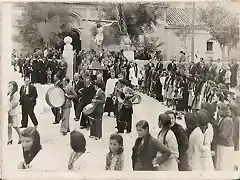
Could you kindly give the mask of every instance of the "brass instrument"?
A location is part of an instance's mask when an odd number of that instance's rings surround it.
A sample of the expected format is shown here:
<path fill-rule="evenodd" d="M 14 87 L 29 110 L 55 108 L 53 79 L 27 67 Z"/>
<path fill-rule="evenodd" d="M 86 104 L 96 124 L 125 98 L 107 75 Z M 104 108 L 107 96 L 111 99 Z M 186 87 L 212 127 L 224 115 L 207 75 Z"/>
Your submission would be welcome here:
<path fill-rule="evenodd" d="M 114 94 L 112 97 L 113 103 L 115 106 L 117 99 L 117 98 Z"/>

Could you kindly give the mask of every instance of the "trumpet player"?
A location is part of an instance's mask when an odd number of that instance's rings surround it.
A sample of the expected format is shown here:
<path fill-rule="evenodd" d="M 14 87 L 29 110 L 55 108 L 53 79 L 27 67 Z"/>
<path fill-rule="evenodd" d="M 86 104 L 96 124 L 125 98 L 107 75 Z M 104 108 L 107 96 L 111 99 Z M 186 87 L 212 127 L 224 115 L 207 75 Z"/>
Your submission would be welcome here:
<path fill-rule="evenodd" d="M 104 111 L 105 112 L 109 113 L 108 114 L 109 117 L 112 111 L 113 112 L 115 116 L 116 112 L 116 102 L 117 98 L 114 94 L 114 89 L 118 80 L 115 76 L 115 72 L 113 69 L 110 73 L 111 77 L 107 80 L 106 85 L 105 93 L 106 97 L 106 101 Z"/>

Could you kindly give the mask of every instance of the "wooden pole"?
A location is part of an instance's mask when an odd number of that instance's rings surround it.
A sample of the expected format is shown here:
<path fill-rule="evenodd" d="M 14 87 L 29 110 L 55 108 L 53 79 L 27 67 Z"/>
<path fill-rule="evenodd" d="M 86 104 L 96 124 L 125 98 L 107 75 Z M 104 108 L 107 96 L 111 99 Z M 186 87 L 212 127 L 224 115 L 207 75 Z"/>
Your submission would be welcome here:
<path fill-rule="evenodd" d="M 193 2 L 192 7 L 192 32 L 191 47 L 191 61 L 194 61 L 195 52 L 194 48 L 194 44 L 195 40 L 194 42 L 195 38 L 194 40 L 195 36 L 195 2 Z"/>

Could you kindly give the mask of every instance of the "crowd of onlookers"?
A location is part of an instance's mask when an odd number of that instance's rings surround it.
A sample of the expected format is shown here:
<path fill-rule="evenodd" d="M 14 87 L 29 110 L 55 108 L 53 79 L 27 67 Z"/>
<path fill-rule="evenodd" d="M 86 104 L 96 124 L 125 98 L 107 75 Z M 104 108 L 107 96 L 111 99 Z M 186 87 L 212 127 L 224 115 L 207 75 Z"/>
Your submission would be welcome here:
<path fill-rule="evenodd" d="M 70 132 L 69 125 L 69 118 L 72 100 L 74 105 L 75 121 L 80 121 L 80 129 L 90 129 L 90 136 L 98 140 L 102 137 L 102 116 L 105 111 L 109 116 L 112 111 L 116 119 L 118 134 L 110 136 L 110 151 L 107 156 L 106 163 L 106 170 L 123 170 L 124 163 L 123 150 L 123 139 L 121 135 L 127 129 L 127 133 L 131 133 L 133 108 L 132 103 L 128 96 L 133 90 L 140 91 L 157 99 L 173 109 L 159 115 L 158 123 L 160 130 L 157 138 L 152 137 L 149 131 L 149 125 L 147 121 L 139 121 L 136 125 L 138 136 L 133 147 L 132 158 L 132 170 L 147 171 L 153 170 L 168 171 L 186 170 L 197 171 L 202 170 L 206 171 L 221 170 L 232 170 L 235 164 L 234 151 L 239 151 L 239 129 L 240 115 L 238 111 L 240 107 L 240 95 L 230 91 L 237 86 L 238 64 L 234 60 L 229 64 L 223 64 L 219 59 L 216 64 L 211 61 L 207 64 L 202 57 L 198 63 L 186 62 L 185 52 L 180 52 L 181 57 L 177 63 L 174 58 L 165 66 L 161 52 L 156 52 L 152 57 L 157 63 L 150 62 L 141 67 L 135 62 L 131 62 L 126 59 L 123 51 L 106 53 L 103 51 L 99 54 L 94 51 L 81 51 L 75 58 L 75 74 L 72 83 L 66 75 L 67 64 L 59 53 L 55 52 L 50 56 L 48 52 L 37 51 L 26 57 L 21 56 L 12 62 L 16 71 L 16 65 L 25 79 L 25 83 L 20 90 L 20 102 L 23 108 L 23 116 L 22 127 L 26 128 L 28 123 L 26 116 L 30 116 L 36 128 L 39 123 L 35 120 L 33 111 L 37 96 L 36 89 L 29 83 L 51 83 L 65 90 L 67 100 L 61 108 L 51 108 L 55 118 L 55 124 L 61 123 L 61 131 L 64 136 Z M 85 151 L 86 141 L 82 134 L 74 131 L 71 135 L 71 144 L 73 151 L 67 168 L 72 169 L 76 161 Z M 14 101 L 17 90 L 17 84 L 10 81 L 9 88 L 10 103 Z M 84 107 L 92 103 L 97 103 L 97 108 L 89 116 L 84 114 Z M 15 113 L 11 110 L 9 125 L 9 133 L 12 126 L 20 133 L 14 124 Z M 31 133 L 38 130 L 27 129 L 21 133 L 22 137 L 31 137 Z M 106 67 L 101 70 L 88 69 L 93 62 L 98 63 L 100 67 Z M 176 122 L 176 118 L 185 119 L 186 130 Z M 22 163 L 20 168 L 27 168 L 31 161 L 26 164 Z M 76 145 L 77 140 L 83 142 L 82 146 Z M 38 143 L 38 152 L 32 153 L 38 153 L 42 147 Z M 59 54 L 59 60 L 56 59 Z M 30 98 L 30 94 L 34 99 Z M 11 139 L 8 143 L 12 143 Z"/>

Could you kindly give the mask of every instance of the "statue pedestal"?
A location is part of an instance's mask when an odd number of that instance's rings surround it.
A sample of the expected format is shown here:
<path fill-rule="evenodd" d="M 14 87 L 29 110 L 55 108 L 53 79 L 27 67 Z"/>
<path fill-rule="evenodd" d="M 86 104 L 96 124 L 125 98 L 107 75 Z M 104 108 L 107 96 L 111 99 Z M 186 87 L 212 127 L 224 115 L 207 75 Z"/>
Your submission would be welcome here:
<path fill-rule="evenodd" d="M 124 36 L 122 43 L 124 51 L 123 53 L 124 55 L 128 60 L 129 61 L 134 61 L 134 51 L 132 49 L 131 45 L 131 41 L 129 37 L 127 35 L 125 38 Z"/>
<path fill-rule="evenodd" d="M 64 42 L 67 44 L 64 46 L 63 54 L 63 57 L 66 62 L 67 62 L 68 66 L 66 75 L 71 81 L 73 78 L 73 63 L 74 55 L 73 46 L 71 45 L 72 39 L 72 38 L 68 36 L 64 38 Z"/>
<path fill-rule="evenodd" d="M 123 52 L 124 56 L 129 60 L 127 61 L 134 61 L 134 51 L 128 50 L 127 50 Z"/>

